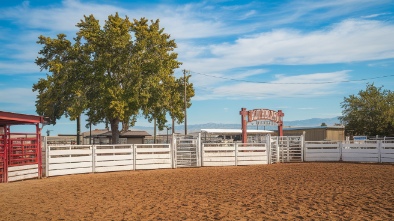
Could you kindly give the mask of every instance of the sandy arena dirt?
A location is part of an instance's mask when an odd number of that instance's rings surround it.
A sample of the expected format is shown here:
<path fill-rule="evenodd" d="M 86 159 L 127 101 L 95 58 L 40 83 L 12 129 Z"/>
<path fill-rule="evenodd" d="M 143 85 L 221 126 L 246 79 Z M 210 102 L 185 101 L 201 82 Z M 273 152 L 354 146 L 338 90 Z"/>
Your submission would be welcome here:
<path fill-rule="evenodd" d="M 233 167 L 214 167 L 135 171 L 72 175 L 0 184 L 0 220 L 164 220 L 394 220 L 394 165 L 335 163 L 299 163 Z"/>

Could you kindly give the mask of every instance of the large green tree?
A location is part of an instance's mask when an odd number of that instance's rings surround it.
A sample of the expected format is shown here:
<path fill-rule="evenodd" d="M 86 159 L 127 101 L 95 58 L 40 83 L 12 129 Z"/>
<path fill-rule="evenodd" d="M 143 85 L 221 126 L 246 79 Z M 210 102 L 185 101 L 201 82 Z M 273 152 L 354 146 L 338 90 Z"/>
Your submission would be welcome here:
<path fill-rule="evenodd" d="M 172 116 L 171 101 L 171 92 L 177 90 L 177 80 L 173 74 L 175 69 L 181 64 L 177 59 L 177 54 L 173 51 L 176 47 L 176 42 L 169 37 L 159 25 L 159 20 L 149 22 L 146 18 L 130 21 L 128 17 L 123 19 L 117 14 L 110 15 L 102 27 L 97 19 L 93 15 L 87 16 L 76 25 L 79 29 L 73 43 L 67 40 L 65 35 L 61 34 L 56 39 L 40 36 L 38 43 L 44 45 L 36 62 L 42 69 L 51 72 L 46 79 L 40 79 L 38 83 L 33 86 L 33 90 L 39 92 L 36 103 L 37 112 L 55 120 L 64 115 L 73 118 L 83 113 L 87 115 L 90 123 L 110 122 L 113 143 L 118 143 L 119 137 L 119 123 L 123 124 L 123 130 L 128 129 L 129 125 L 133 126 L 139 113 L 149 119 L 158 119 L 159 127 L 163 127 L 166 122 L 165 116 L 168 112 Z"/>
<path fill-rule="evenodd" d="M 385 136 L 394 135 L 394 93 L 389 90 L 383 89 L 383 87 L 377 87 L 372 84 L 367 84 L 366 89 L 361 91 L 356 95 L 350 95 L 349 97 L 345 97 L 343 102 L 341 103 L 342 111 L 342 115 L 340 118 L 341 122 L 346 126 L 346 130 L 353 131 L 354 135 L 369 135 L 367 136 L 381 135 Z"/>

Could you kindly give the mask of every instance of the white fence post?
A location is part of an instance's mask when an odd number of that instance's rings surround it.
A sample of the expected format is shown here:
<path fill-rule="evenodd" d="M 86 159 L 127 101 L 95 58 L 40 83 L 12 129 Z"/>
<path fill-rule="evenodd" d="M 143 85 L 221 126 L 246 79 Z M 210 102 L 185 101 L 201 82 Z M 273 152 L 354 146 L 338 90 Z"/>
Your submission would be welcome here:
<path fill-rule="evenodd" d="M 343 157 L 342 153 L 343 147 L 343 142 L 338 142 L 339 153 L 340 155 L 340 160 L 338 161 L 343 161 Z"/>
<path fill-rule="evenodd" d="M 48 153 L 49 149 L 47 143 L 47 136 L 45 136 L 44 139 L 45 156 L 45 176 L 48 177 L 49 171 L 49 163 L 48 165 L 49 155 Z"/>
<path fill-rule="evenodd" d="M 135 144 L 132 144 L 133 154 L 133 170 L 136 170 L 136 158 L 137 154 L 136 151 L 137 153 L 137 148 Z"/>
<path fill-rule="evenodd" d="M 239 143 L 235 143 L 234 147 L 235 149 L 235 166 L 238 166 L 238 147 Z"/>
<path fill-rule="evenodd" d="M 267 156 L 268 164 L 271 164 L 272 163 L 271 158 L 272 157 L 271 154 L 271 141 L 270 143 L 271 138 L 269 134 L 266 135 L 266 141 L 265 139 L 266 146 Z"/>
<path fill-rule="evenodd" d="M 96 171 L 96 167 L 95 169 L 96 163 L 96 156 L 95 158 L 96 150 L 95 152 L 96 146 L 94 145 L 92 146 L 90 146 L 90 147 L 92 151 L 92 172 L 95 173 Z"/>
<path fill-rule="evenodd" d="M 174 168 L 177 168 L 177 149 L 178 149 L 177 145 L 178 145 L 176 136 L 174 134 L 173 139 L 173 144 L 174 148 L 173 155 L 174 156 L 173 159 L 174 164 Z"/>
<path fill-rule="evenodd" d="M 171 141 L 169 144 L 170 146 L 170 156 L 172 164 L 171 162 L 171 168 L 174 168 L 174 156 L 173 151 L 174 153 L 173 149 L 174 151 L 174 146 L 172 140 Z"/>
<path fill-rule="evenodd" d="M 201 133 L 198 133 L 198 138 L 196 146 L 196 151 L 197 163 L 197 167 L 200 167 L 201 165 Z"/>
<path fill-rule="evenodd" d="M 300 136 L 301 142 L 301 162 L 304 162 L 304 147 L 305 147 L 304 143 L 305 139 L 304 138 L 304 134 Z"/>
<path fill-rule="evenodd" d="M 276 137 L 276 142 L 277 146 L 276 144 L 277 148 L 276 146 L 277 150 L 277 163 L 280 163 L 280 147 L 279 140 L 279 136 Z"/>
<path fill-rule="evenodd" d="M 378 156 L 378 162 L 381 163 L 382 163 L 381 158 L 381 154 L 382 150 L 381 152 L 382 146 L 383 146 L 382 141 L 378 140 L 377 142 Z"/>
<path fill-rule="evenodd" d="M 205 156 L 204 151 L 204 144 L 202 144 L 201 147 L 201 165 L 203 168 L 204 165 L 204 161 L 205 157 L 204 154 Z"/>

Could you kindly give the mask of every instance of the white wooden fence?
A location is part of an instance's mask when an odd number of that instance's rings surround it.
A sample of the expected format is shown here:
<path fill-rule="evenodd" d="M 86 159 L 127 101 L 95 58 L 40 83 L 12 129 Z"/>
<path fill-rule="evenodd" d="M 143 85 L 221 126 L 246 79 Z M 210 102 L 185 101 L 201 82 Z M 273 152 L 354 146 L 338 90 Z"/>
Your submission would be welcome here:
<path fill-rule="evenodd" d="M 135 150 L 135 170 L 146 169 L 156 169 L 173 168 L 173 155 L 171 147 L 169 144 L 134 144 Z"/>
<path fill-rule="evenodd" d="M 46 176 L 54 176 L 72 174 L 89 173 L 115 171 L 150 169 L 177 168 L 176 150 L 169 144 L 136 144 L 132 145 L 69 145 L 47 146 L 46 157 L 45 172 Z M 202 144 L 202 159 L 197 154 L 196 159 L 201 162 L 202 166 L 231 166 L 261 164 L 268 164 L 269 160 L 269 151 L 266 144 L 261 144 L 257 143 L 251 144 Z M 199 162 L 196 166 L 200 166 Z"/>
<path fill-rule="evenodd" d="M 172 144 L 123 144 L 115 145 L 62 145 L 46 147 L 45 168 L 45 176 L 53 176 L 71 174 L 131 170 L 156 169 L 198 166 L 232 166 L 289 162 L 320 161 L 372 162 L 394 163 L 394 141 L 332 142 L 328 141 L 316 142 L 305 142 L 302 137 L 273 137 L 267 136 L 264 143 L 251 143 L 247 144 L 235 143 L 200 143 L 198 139 L 196 141 L 184 140 L 180 142 L 173 141 Z M 15 171 L 15 176 L 21 175 L 19 171 Z"/>
<path fill-rule="evenodd" d="M 268 155 L 269 157 L 268 150 L 266 144 L 260 143 L 245 144 L 237 143 L 204 143 L 202 146 L 202 166 L 234 166 L 243 165 L 264 164 L 268 164 Z"/>
<path fill-rule="evenodd" d="M 173 166 L 172 152 L 169 144 L 157 145 L 146 144 L 130 145 L 123 145 L 74 145 L 52 146 L 47 146 L 46 157 L 46 176 L 53 176 L 71 174 L 87 173 L 130 170 L 143 169 L 153 169 L 172 168 Z"/>
<path fill-rule="evenodd" d="M 326 141 L 316 142 L 305 142 L 305 154 L 304 161 L 333 161 L 356 162 L 364 162 L 387 163 L 394 163 L 394 141 L 361 141 L 351 142 L 330 142 Z"/>
<path fill-rule="evenodd" d="M 38 172 L 38 164 L 30 164 L 32 165 L 14 166 L 8 167 L 8 182 L 16 181 L 21 180 L 35 178 L 39 177 Z"/>

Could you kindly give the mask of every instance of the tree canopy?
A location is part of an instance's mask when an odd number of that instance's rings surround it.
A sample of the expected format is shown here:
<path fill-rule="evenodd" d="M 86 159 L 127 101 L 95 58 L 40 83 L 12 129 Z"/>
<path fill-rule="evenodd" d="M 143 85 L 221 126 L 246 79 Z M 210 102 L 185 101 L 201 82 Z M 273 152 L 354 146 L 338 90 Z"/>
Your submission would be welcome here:
<path fill-rule="evenodd" d="M 371 136 L 380 135 L 385 136 L 394 135 L 394 93 L 389 90 L 383 89 L 383 87 L 377 87 L 372 84 L 367 84 L 366 89 L 361 91 L 356 95 L 350 95 L 349 97 L 345 97 L 343 102 L 341 103 L 342 111 L 342 117 L 340 117 L 341 122 L 346 126 L 346 130 L 352 130 L 354 135 L 366 135 Z"/>
<path fill-rule="evenodd" d="M 167 122 L 166 115 L 168 114 L 182 123 L 184 115 L 178 110 L 182 107 L 178 101 L 184 97 L 176 94 L 179 90 L 179 81 L 183 81 L 182 78 L 177 79 L 174 75 L 174 71 L 181 65 L 174 50 L 177 46 L 174 40 L 160 28 L 159 20 L 149 22 L 146 18 L 130 21 L 128 17 L 122 18 L 117 14 L 109 15 L 102 28 L 93 15 L 87 16 L 76 25 L 79 29 L 72 41 L 67 40 L 65 34 L 60 34 L 55 38 L 40 36 L 37 43 L 43 45 L 35 62 L 42 69 L 50 72 L 45 79 L 40 79 L 33 87 L 33 91 L 38 91 L 36 106 L 38 114 L 50 117 L 53 124 L 64 115 L 74 120 L 84 112 L 88 117 L 88 122 L 95 124 L 108 121 L 111 125 L 112 143 L 118 143 L 119 135 L 119 123 L 123 123 L 123 131 L 134 124 L 138 115 L 141 114 L 150 121 L 156 118 L 159 128 L 163 128 Z M 189 84 L 190 89 L 193 93 L 188 93 L 190 99 L 194 94 L 193 85 Z"/>

